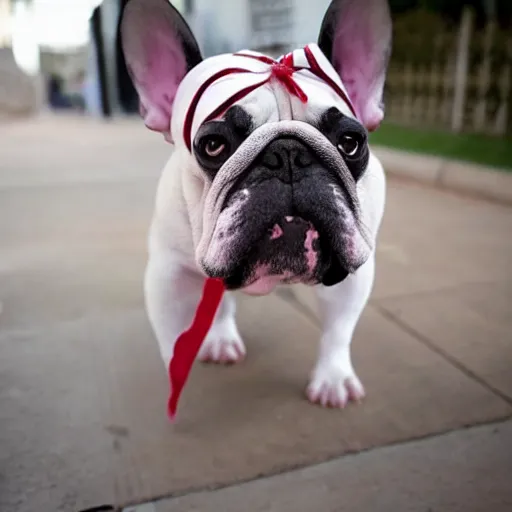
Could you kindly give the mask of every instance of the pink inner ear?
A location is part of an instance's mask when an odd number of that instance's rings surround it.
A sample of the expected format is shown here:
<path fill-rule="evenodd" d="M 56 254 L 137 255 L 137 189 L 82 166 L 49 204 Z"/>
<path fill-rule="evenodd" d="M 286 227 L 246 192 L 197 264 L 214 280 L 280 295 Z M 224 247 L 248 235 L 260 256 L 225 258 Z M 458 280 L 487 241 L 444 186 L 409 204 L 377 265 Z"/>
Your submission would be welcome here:
<path fill-rule="evenodd" d="M 340 18 L 336 28 L 333 51 L 334 64 L 345 86 L 359 119 L 370 132 L 378 127 L 384 116 L 382 105 L 382 99 L 388 58 L 391 42 L 391 25 L 386 1 L 368 2 L 364 0 L 345 0 L 339 14 Z"/>
<path fill-rule="evenodd" d="M 126 30 L 124 46 L 127 64 L 135 86 L 140 98 L 140 112 L 146 125 L 149 129 L 163 133 L 167 140 L 171 140 L 170 129 L 173 103 L 179 85 L 187 71 L 186 61 L 179 38 L 173 33 L 174 27 L 165 17 L 147 16 L 142 15 L 137 19 L 132 21 L 131 26 Z"/>
<path fill-rule="evenodd" d="M 349 72 L 340 74 L 352 102 L 358 118 L 368 131 L 373 131 L 377 129 L 384 117 L 384 112 L 382 106 L 382 101 L 384 78 L 381 83 L 367 84 L 365 76 L 362 72 L 359 76 L 354 76 L 355 73 L 351 74 Z"/>

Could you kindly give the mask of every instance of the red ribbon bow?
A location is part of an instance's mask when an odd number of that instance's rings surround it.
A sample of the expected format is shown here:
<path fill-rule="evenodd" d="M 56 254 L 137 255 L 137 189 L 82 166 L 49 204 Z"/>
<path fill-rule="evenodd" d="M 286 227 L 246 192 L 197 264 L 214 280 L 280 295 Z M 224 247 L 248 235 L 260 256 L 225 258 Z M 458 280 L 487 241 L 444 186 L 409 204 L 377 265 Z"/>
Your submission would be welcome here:
<path fill-rule="evenodd" d="M 308 97 L 301 88 L 296 82 L 293 78 L 293 74 L 296 70 L 296 69 L 285 64 L 280 62 L 273 64 L 271 68 L 271 77 L 273 77 L 282 83 L 286 88 L 290 94 L 298 97 L 303 103 L 307 103 Z"/>

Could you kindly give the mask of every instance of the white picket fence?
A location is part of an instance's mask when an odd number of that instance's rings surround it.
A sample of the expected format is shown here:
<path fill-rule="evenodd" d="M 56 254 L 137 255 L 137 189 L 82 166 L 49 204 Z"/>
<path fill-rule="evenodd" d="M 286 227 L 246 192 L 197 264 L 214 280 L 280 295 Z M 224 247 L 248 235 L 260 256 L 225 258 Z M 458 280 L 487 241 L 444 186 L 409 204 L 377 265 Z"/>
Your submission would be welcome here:
<path fill-rule="evenodd" d="M 388 121 L 407 126 L 440 128 L 456 132 L 463 131 L 499 135 L 512 134 L 512 34 L 499 29 L 495 23 L 489 21 L 484 29 L 476 29 L 472 11 L 468 8 L 463 13 L 458 27 L 450 27 L 441 19 L 434 15 L 418 12 L 396 22 L 394 50 L 389 69 L 385 93 L 386 117 Z"/>

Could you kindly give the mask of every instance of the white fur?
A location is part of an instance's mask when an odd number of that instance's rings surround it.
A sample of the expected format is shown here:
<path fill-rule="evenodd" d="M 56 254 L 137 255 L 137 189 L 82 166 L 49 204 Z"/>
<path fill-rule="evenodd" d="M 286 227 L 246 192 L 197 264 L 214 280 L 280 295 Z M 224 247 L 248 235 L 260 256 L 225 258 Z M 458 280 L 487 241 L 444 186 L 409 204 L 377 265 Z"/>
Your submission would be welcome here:
<path fill-rule="evenodd" d="M 357 219 L 338 194 L 338 214 L 345 222 L 344 239 L 347 243 L 344 265 L 352 274 L 334 287 L 317 286 L 323 319 L 319 354 L 307 391 L 309 399 L 324 406 L 344 407 L 348 400 L 360 400 L 365 393 L 351 363 L 350 342 L 373 287 L 375 246 L 385 204 L 385 176 L 379 161 L 371 154 L 367 169 L 356 185 L 341 155 L 314 126 L 320 115 L 333 105 L 350 118 L 354 112 L 365 127 L 374 130 L 382 118 L 381 98 L 391 39 L 391 23 L 387 0 L 332 0 L 318 40 L 325 40 L 325 34 L 333 35 L 330 51 L 336 64 L 336 70 L 317 45 L 308 45 L 314 57 L 330 79 L 320 78 L 312 67 L 294 71 L 294 78 L 302 90 L 303 96 L 291 94 L 273 66 L 254 59 L 228 54 L 203 60 L 191 34 L 186 33 L 183 21 L 169 2 L 162 0 L 130 0 L 124 11 L 121 29 L 126 62 L 141 100 L 141 111 L 148 127 L 161 132 L 176 145 L 160 179 L 149 237 L 149 258 L 145 275 L 145 298 L 148 315 L 160 347 L 162 358 L 167 369 L 177 337 L 190 326 L 200 299 L 204 282 L 203 266 L 210 268 L 218 261 L 229 259 L 230 243 L 215 230 L 226 226 L 236 214 L 236 207 L 221 214 L 223 199 L 233 181 L 278 133 L 293 135 L 321 153 L 332 169 L 337 169 L 350 189 L 351 198 L 359 208 Z M 212 182 L 204 174 L 188 146 L 203 122 L 226 100 L 249 85 L 259 86 L 238 102 L 251 116 L 256 126 L 250 135 L 224 164 Z M 200 360 L 228 363 L 237 362 L 245 356 L 246 351 L 235 322 L 235 305 L 233 296 L 227 292 L 198 356 Z M 294 52 L 295 65 L 307 66 L 309 53 L 302 49 Z M 205 82 L 209 84 L 193 110 L 189 110 L 198 91 Z M 245 72 L 218 76 L 217 72 L 240 66 Z"/>
<path fill-rule="evenodd" d="M 190 326 L 201 296 L 204 278 L 195 261 L 192 237 L 188 216 L 190 209 L 185 198 L 198 198 L 193 175 L 181 159 L 186 153 L 177 148 L 165 168 L 158 187 L 156 208 L 149 235 L 149 257 L 145 277 L 145 296 L 148 315 L 158 341 L 163 362 L 168 367 L 177 337 Z M 332 287 L 316 286 L 323 318 L 323 326 L 318 359 L 307 388 L 307 396 L 313 402 L 332 407 L 344 407 L 349 400 L 360 400 L 364 395 L 364 389 L 352 366 L 350 351 L 351 340 L 361 314 L 365 307 L 373 285 L 374 275 L 374 249 L 367 262 L 341 283 Z M 198 356 L 200 360 L 222 363 L 234 363 L 242 359 L 247 352 L 236 326 L 234 297 L 227 293 Z M 385 174 L 378 159 L 372 154 L 365 174 L 359 182 L 358 194 L 367 227 L 375 241 L 383 213 L 385 201 Z"/>

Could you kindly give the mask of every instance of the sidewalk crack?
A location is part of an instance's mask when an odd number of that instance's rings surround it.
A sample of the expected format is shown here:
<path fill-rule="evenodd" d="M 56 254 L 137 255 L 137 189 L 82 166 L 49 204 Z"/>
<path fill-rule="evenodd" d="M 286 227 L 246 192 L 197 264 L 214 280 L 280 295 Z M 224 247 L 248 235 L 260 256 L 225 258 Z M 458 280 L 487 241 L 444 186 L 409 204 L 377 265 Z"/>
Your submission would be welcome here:
<path fill-rule="evenodd" d="M 438 346 L 426 336 L 422 334 L 382 306 L 374 303 L 372 306 L 387 319 L 432 351 L 441 357 L 450 364 L 471 379 L 478 383 L 489 391 L 503 400 L 512 407 L 512 397 L 503 392 L 489 383 L 473 371 L 464 365 L 456 358 L 449 353 Z"/>

